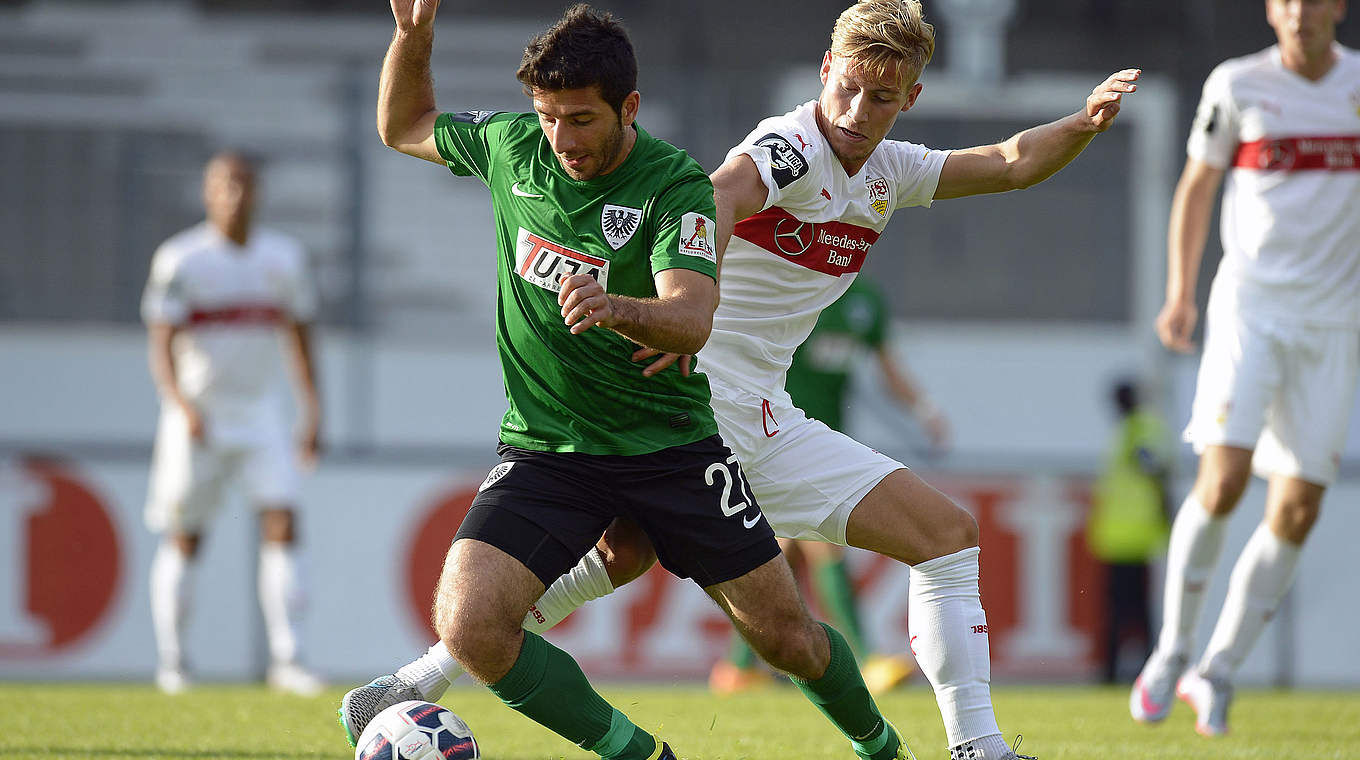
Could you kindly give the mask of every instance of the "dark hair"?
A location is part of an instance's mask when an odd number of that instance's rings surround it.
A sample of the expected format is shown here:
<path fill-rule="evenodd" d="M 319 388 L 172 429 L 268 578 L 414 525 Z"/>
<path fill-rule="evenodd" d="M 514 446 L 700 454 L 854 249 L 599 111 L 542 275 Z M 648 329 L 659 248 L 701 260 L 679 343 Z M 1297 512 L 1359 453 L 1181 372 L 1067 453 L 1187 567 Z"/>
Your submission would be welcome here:
<path fill-rule="evenodd" d="M 526 48 L 516 77 L 528 90 L 562 90 L 598 86 L 602 99 L 619 114 L 627 96 L 636 89 L 637 65 L 634 49 L 625 29 L 610 13 L 595 10 L 585 3 L 578 3 L 570 8 L 552 27 L 531 39 Z"/>
<path fill-rule="evenodd" d="M 1113 400 L 1122 415 L 1130 414 L 1140 405 L 1138 388 L 1135 382 L 1130 380 L 1123 380 L 1116 383 L 1113 392 Z"/>

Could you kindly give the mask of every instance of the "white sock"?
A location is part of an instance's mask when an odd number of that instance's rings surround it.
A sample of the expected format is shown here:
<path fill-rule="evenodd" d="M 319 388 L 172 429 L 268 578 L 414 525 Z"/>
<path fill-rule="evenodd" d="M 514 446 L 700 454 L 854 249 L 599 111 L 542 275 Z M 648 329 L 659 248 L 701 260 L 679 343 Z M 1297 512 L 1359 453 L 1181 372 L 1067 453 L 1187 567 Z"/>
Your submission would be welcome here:
<path fill-rule="evenodd" d="M 910 568 L 908 600 L 909 634 L 918 665 L 933 687 L 951 748 L 982 738 L 1001 734 L 990 701 L 990 657 L 986 620 L 979 593 L 979 547 L 974 547 L 918 564 Z"/>
<path fill-rule="evenodd" d="M 592 547 L 568 573 L 558 578 L 531 608 L 525 618 L 523 628 L 541 635 L 559 623 L 575 610 L 589 601 L 610 594 L 614 589 L 598 549 Z"/>
<path fill-rule="evenodd" d="M 1190 495 L 1185 499 L 1174 520 L 1169 541 L 1163 602 L 1163 619 L 1157 646 L 1158 655 L 1165 658 L 1189 653 L 1208 584 L 1220 556 L 1227 525 L 1226 518 L 1211 516 L 1194 496 Z"/>
<path fill-rule="evenodd" d="M 1207 648 L 1201 661 L 1201 670 L 1209 676 L 1231 680 L 1273 615 L 1280 601 L 1292 585 L 1302 548 L 1277 536 L 1265 523 L 1258 526 L 1244 548 L 1233 568 L 1224 605 Z"/>
<path fill-rule="evenodd" d="M 192 579 L 194 564 L 172 541 L 162 539 L 154 555 L 150 570 L 150 599 L 153 627 L 158 652 L 159 666 L 166 669 L 183 669 L 182 647 L 182 633 L 192 596 Z"/>
<path fill-rule="evenodd" d="M 568 573 L 558 578 L 529 610 L 523 623 L 525 629 L 540 634 L 550 629 L 586 602 L 610 594 L 614 589 L 598 549 L 592 547 Z M 426 700 L 434 701 L 441 697 L 449 685 L 465 672 L 441 641 L 436 641 L 425 654 L 398 670 L 395 674 L 414 684 Z"/>
<path fill-rule="evenodd" d="M 271 658 L 274 663 L 291 663 L 296 660 L 298 647 L 296 629 L 297 617 L 303 605 L 302 586 L 295 554 L 291 545 L 269 541 L 261 544 L 259 553 L 258 592 Z"/>

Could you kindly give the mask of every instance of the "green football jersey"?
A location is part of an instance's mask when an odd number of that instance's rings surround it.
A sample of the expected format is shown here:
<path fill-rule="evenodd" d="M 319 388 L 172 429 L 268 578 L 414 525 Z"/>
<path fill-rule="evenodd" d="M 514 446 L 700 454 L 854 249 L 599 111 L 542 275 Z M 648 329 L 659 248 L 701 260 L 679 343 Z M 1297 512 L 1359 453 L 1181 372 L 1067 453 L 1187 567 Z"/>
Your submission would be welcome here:
<path fill-rule="evenodd" d="M 498 301 L 496 335 L 508 405 L 499 433 L 504 443 L 533 450 L 634 456 L 694 442 L 716 434 L 707 378 L 698 372 L 684 378 L 675 365 L 651 379 L 641 376 L 645 365 L 629 359 L 637 345 L 615 332 L 597 326 L 573 336 L 561 316 L 559 279 L 566 274 L 589 273 L 611 293 L 641 298 L 656 297 L 654 273 L 680 267 L 716 277 L 714 188 L 699 164 L 682 151 L 637 129 L 637 140 L 622 164 L 611 172 L 587 181 L 573 180 L 559 165 L 534 114 L 479 111 L 439 116 L 433 129 L 438 149 L 454 175 L 479 177 L 490 189 L 497 234 Z"/>
<path fill-rule="evenodd" d="M 858 276 L 844 294 L 835 302 L 822 311 L 812 332 L 796 351 L 787 374 L 786 389 L 794 402 L 810 417 L 820 420 L 832 428 L 841 430 L 851 374 L 855 364 L 867 349 L 879 349 L 886 339 L 888 309 L 881 292 Z"/>

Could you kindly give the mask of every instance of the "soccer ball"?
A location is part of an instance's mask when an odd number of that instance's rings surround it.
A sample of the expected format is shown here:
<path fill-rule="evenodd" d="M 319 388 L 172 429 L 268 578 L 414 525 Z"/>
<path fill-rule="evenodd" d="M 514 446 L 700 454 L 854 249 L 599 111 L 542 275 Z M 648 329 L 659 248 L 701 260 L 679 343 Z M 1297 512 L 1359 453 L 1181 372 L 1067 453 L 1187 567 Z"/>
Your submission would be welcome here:
<path fill-rule="evenodd" d="M 378 714 L 363 731 L 356 744 L 355 760 L 474 760 L 480 757 L 479 749 L 470 728 L 454 713 L 437 704 L 416 700 L 411 700 L 392 705 Z"/>

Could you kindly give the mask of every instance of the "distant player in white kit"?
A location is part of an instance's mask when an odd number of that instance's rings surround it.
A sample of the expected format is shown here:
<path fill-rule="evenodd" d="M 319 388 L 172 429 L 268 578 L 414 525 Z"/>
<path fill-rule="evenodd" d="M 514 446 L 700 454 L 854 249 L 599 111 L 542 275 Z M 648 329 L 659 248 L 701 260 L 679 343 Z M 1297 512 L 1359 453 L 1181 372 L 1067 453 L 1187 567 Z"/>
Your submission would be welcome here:
<path fill-rule="evenodd" d="M 1355 391 L 1360 340 L 1360 55 L 1335 43 L 1335 25 L 1344 17 L 1345 0 L 1266 0 L 1266 11 L 1279 43 L 1261 52 L 1223 62 L 1208 77 L 1188 143 L 1188 158 L 1174 197 L 1169 234 L 1167 300 L 1156 322 L 1160 338 L 1169 348 L 1188 353 L 1196 320 L 1196 280 L 1215 196 L 1226 174 L 1220 231 L 1224 253 L 1208 299 L 1206 335 L 1193 410 L 1185 435 L 1201 456 L 1196 483 L 1177 513 L 1170 536 L 1161 636 L 1132 690 L 1129 709 L 1138 722 L 1161 722 L 1171 710 L 1173 691 L 1197 711 L 1196 731 L 1209 736 L 1225 734 L 1234 675 L 1292 583 L 1302 544 L 1318 517 L 1323 492 L 1335 479 Z M 1269 481 L 1264 518 L 1241 553 L 1230 576 L 1228 594 L 1209 643 L 1198 664 L 1186 672 L 1205 589 L 1220 557 L 1227 516 L 1236 507 L 1253 471 Z"/>
<path fill-rule="evenodd" d="M 1095 88 L 1075 114 L 1019 133 L 1002 143 L 944 152 L 885 138 L 899 115 L 913 106 L 923 87 L 917 80 L 934 51 L 934 33 L 917 0 L 861 0 L 840 15 L 821 66 L 822 96 L 784 115 L 761 121 L 712 176 L 716 191 L 718 251 L 726 247 L 712 334 L 700 353 L 698 368 L 708 374 L 716 419 L 777 535 L 866 548 L 910 565 L 909 618 L 918 666 L 934 687 L 944 721 L 952 759 L 989 760 L 1021 758 L 1005 743 L 991 707 L 987 625 L 979 594 L 978 526 L 972 516 L 901 464 L 808 417 L 791 402 L 783 383 L 795 349 L 808 337 L 821 311 L 845 292 L 896 208 L 931 205 L 932 200 L 1021 189 L 1048 178 L 1076 157 L 1097 134 L 1111 127 L 1124 94 L 1135 91 L 1138 70 L 1118 71 Z M 623 531 L 613 532 L 545 593 L 526 619 L 526 629 L 540 632 L 563 619 L 574 607 L 611 591 L 640 572 L 628 559 L 646 554 L 627 544 Z M 382 706 L 404 699 L 437 699 L 461 670 L 439 642 L 416 662 L 347 694 L 340 709 L 343 722 L 357 733 Z M 678 357 L 666 356 L 645 369 L 652 375 Z M 644 349 L 633 355 L 639 362 L 657 353 Z"/>
<path fill-rule="evenodd" d="M 235 153 L 219 153 L 207 163 L 202 187 L 207 220 L 168 239 L 155 253 L 141 308 L 148 329 L 151 372 L 162 401 L 146 514 L 148 526 L 163 536 L 150 568 L 151 606 L 159 660 L 155 683 L 166 693 L 181 693 L 188 685 L 181 634 L 192 594 L 192 571 L 203 531 L 221 505 L 228 485 L 239 482 L 260 514 L 259 594 L 272 662 L 267 680 L 276 689 L 307 695 L 320 692 L 321 683 L 299 665 L 296 620 L 301 592 L 294 553 L 299 461 L 309 467 L 317 459 L 320 412 L 307 326 L 316 311 L 316 298 L 301 247 L 288 236 L 251 226 L 256 172 L 247 158 Z M 280 372 L 280 341 L 293 371 L 302 423 L 298 447 L 290 443 Z"/>

